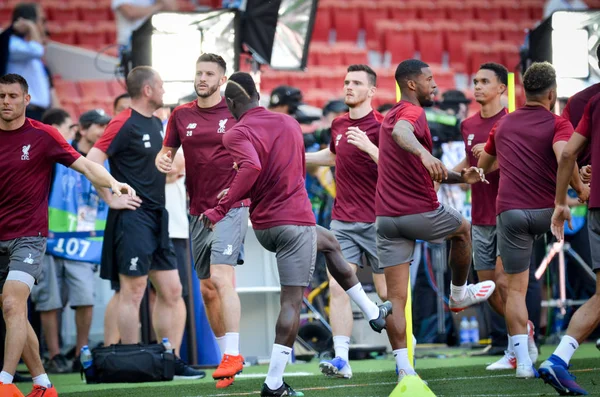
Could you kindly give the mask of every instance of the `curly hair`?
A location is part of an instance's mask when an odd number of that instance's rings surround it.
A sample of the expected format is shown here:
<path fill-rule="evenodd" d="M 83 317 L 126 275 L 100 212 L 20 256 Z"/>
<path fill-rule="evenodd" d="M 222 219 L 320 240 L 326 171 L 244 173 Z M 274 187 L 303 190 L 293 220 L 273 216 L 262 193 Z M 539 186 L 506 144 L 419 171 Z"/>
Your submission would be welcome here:
<path fill-rule="evenodd" d="M 527 96 L 537 96 L 545 93 L 550 89 L 556 86 L 556 72 L 553 66 L 547 62 L 535 62 L 528 68 L 523 77 L 523 84 Z"/>

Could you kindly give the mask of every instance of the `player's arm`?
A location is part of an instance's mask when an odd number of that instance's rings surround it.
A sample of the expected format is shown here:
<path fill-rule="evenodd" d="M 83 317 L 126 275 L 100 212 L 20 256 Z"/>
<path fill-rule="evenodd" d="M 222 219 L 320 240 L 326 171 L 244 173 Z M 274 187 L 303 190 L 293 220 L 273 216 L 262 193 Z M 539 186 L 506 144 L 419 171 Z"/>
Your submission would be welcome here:
<path fill-rule="evenodd" d="M 130 21 L 134 21 L 140 19 L 144 19 L 150 16 L 155 13 L 162 11 L 173 11 L 177 10 L 177 5 L 175 1 L 171 0 L 158 0 L 155 4 L 147 6 L 143 6 L 132 4 L 127 4 L 127 3 L 118 5 L 116 8 L 124 17 Z"/>
<path fill-rule="evenodd" d="M 406 120 L 399 120 L 395 125 L 392 132 L 393 139 L 401 148 L 420 158 L 420 159 L 434 181 L 441 182 L 448 177 L 447 169 L 441 161 L 433 156 L 428 150 L 423 147 L 416 137 L 414 132 L 415 130 L 413 124 Z"/>
<path fill-rule="evenodd" d="M 479 182 L 490 183 L 486 180 L 482 169 L 477 167 L 462 168 L 459 172 L 452 170 L 448 170 L 448 177 L 440 183 L 447 184 L 453 184 L 462 183 L 473 184 Z"/>
<path fill-rule="evenodd" d="M 251 189 L 258 178 L 262 169 L 258 153 L 248 138 L 239 130 L 235 127 L 223 137 L 223 144 L 232 156 L 239 169 L 226 195 L 221 199 L 216 207 L 203 212 L 202 219 L 205 225 L 211 227 L 224 218 L 233 205 L 243 199 L 248 197 Z"/>
<path fill-rule="evenodd" d="M 466 156 L 451 170 L 455 172 L 460 172 L 464 169 L 469 167 L 468 159 Z"/>
<path fill-rule="evenodd" d="M 553 148 L 558 161 L 557 184 L 556 196 L 555 201 L 556 205 L 566 205 L 567 197 L 567 192 L 569 184 L 575 190 L 582 201 L 586 201 L 589 197 L 589 189 L 582 181 L 579 175 L 579 170 L 576 161 L 578 156 L 587 145 L 587 138 L 576 132 L 571 137 L 568 142 L 560 141 L 554 143 Z"/>
<path fill-rule="evenodd" d="M 349 143 L 355 146 L 362 151 L 368 154 L 375 163 L 378 163 L 379 155 L 379 150 L 377 146 L 370 140 L 365 132 L 361 130 L 357 127 L 350 127 L 346 133 L 347 139 Z"/>
<path fill-rule="evenodd" d="M 498 169 L 497 156 L 495 144 L 495 136 L 496 130 L 498 123 L 492 129 L 489 134 L 488 139 L 479 155 L 478 160 L 477 166 L 482 170 L 484 174 L 487 174 L 494 171 Z"/>
<path fill-rule="evenodd" d="M 161 150 L 157 155 L 155 159 L 155 164 L 158 170 L 162 173 L 168 174 L 172 171 L 173 167 L 173 162 L 176 156 L 178 148 L 173 147 L 163 146 Z"/>
<path fill-rule="evenodd" d="M 111 189 L 113 193 L 120 197 L 122 193 L 127 193 L 130 197 L 134 197 L 136 195 L 135 190 L 125 183 L 121 183 L 114 179 L 110 173 L 102 166 L 82 156 L 72 163 L 70 168 L 75 170 L 82 174 L 96 186 L 98 187 L 102 187 Z"/>
<path fill-rule="evenodd" d="M 336 155 L 331 152 L 330 148 L 326 148 L 316 152 L 305 153 L 305 159 L 306 165 L 323 166 L 335 166 Z"/>
<path fill-rule="evenodd" d="M 185 161 L 184 157 L 183 152 L 178 150 L 175 155 L 171 169 L 171 171 L 167 174 L 166 179 L 166 184 L 173 183 L 185 174 Z"/>

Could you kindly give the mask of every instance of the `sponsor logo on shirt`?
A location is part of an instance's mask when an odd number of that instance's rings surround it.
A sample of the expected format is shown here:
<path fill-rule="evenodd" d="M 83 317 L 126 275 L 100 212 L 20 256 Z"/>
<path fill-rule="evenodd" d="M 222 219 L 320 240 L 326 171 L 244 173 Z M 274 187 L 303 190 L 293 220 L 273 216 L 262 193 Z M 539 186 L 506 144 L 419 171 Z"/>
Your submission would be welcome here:
<path fill-rule="evenodd" d="M 189 130 L 190 129 L 194 129 L 198 126 L 197 125 L 196 123 L 191 123 L 185 128 Z"/>
<path fill-rule="evenodd" d="M 467 143 L 468 146 L 471 146 L 472 144 L 472 142 L 474 138 L 474 134 L 469 134 L 467 138 L 468 142 Z"/>
<path fill-rule="evenodd" d="M 29 253 L 27 258 L 24 259 L 23 262 L 29 264 L 33 264 L 34 262 L 34 258 L 33 260 L 32 255 L 33 254 Z"/>
<path fill-rule="evenodd" d="M 232 245 L 227 245 L 227 248 L 223 251 L 223 255 L 232 255 L 233 251 L 233 249 Z"/>
<path fill-rule="evenodd" d="M 26 161 L 30 160 L 29 153 L 29 149 L 30 151 L 31 144 L 27 145 L 22 146 L 22 153 L 21 160 Z"/>
<path fill-rule="evenodd" d="M 217 133 L 225 133 L 225 127 L 228 121 L 228 119 L 224 119 L 219 121 L 219 127 L 217 131 Z"/>
<path fill-rule="evenodd" d="M 129 269 L 131 271 L 137 271 L 137 263 L 139 259 L 139 257 L 135 257 L 131 259 L 130 264 L 131 262 Z"/>
<path fill-rule="evenodd" d="M 340 141 L 341 141 L 342 136 L 341 134 L 336 137 L 336 141 L 335 145 L 336 147 L 338 146 Z"/>
<path fill-rule="evenodd" d="M 150 148 L 151 146 L 150 138 L 149 134 L 144 134 L 142 138 L 142 139 L 144 143 L 145 148 Z"/>

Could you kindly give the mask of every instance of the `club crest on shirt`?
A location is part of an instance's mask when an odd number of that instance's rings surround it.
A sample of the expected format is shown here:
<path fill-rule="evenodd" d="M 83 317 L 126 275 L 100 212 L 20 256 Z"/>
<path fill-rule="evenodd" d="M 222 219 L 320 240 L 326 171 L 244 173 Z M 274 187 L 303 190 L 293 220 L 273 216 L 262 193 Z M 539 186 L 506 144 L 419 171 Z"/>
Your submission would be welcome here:
<path fill-rule="evenodd" d="M 224 119 L 219 121 L 219 127 L 217 131 L 217 133 L 225 133 L 225 127 L 228 121 L 228 119 Z"/>
<path fill-rule="evenodd" d="M 30 160 L 29 153 L 29 149 L 30 151 L 31 144 L 27 145 L 22 146 L 22 153 L 21 160 L 26 161 Z"/>
<path fill-rule="evenodd" d="M 336 147 L 338 146 L 340 141 L 341 141 L 342 136 L 341 134 L 337 136 L 336 139 L 335 145 Z"/>
<path fill-rule="evenodd" d="M 472 144 L 473 138 L 474 140 L 474 134 L 469 134 L 467 138 L 467 146 L 471 146 Z"/>

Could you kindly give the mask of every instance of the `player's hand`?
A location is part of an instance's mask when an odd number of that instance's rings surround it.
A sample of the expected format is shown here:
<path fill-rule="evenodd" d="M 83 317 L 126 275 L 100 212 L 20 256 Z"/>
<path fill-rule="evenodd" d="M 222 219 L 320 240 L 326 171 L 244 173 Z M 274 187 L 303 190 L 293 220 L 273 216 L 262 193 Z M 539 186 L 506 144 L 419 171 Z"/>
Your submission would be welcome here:
<path fill-rule="evenodd" d="M 587 184 L 583 184 L 583 188 L 581 191 L 577 191 L 577 193 L 579 200 L 581 203 L 585 203 L 589 201 L 590 194 L 591 190 L 589 185 Z"/>
<path fill-rule="evenodd" d="M 486 180 L 485 175 L 482 168 L 474 167 L 470 167 L 462 170 L 461 175 L 465 183 L 470 184 L 481 182 L 488 184 L 490 182 Z"/>
<path fill-rule="evenodd" d="M 156 159 L 156 166 L 159 171 L 166 174 L 172 171 L 173 160 L 171 156 L 171 152 L 169 151 L 164 154 Z"/>
<path fill-rule="evenodd" d="M 479 158 L 484 150 L 485 145 L 483 142 L 472 147 L 471 151 L 475 158 Z"/>
<path fill-rule="evenodd" d="M 582 167 L 579 172 L 580 173 L 580 177 L 583 183 L 588 184 L 591 182 L 592 171 L 592 167 L 591 165 L 587 165 L 583 167 Z"/>
<path fill-rule="evenodd" d="M 122 196 L 112 197 L 112 198 L 109 204 L 109 208 L 117 210 L 135 210 L 141 206 L 142 200 L 138 196 L 120 195 Z"/>
<path fill-rule="evenodd" d="M 233 166 L 232 168 L 237 171 L 239 170 L 238 164 L 235 162 L 234 161 Z"/>
<path fill-rule="evenodd" d="M 37 29 L 36 25 L 33 22 L 33 21 L 22 18 L 19 18 L 13 25 L 13 30 L 14 30 L 18 33 L 24 35 L 26 35 L 30 33 L 32 29 Z"/>
<path fill-rule="evenodd" d="M 362 151 L 367 153 L 375 147 L 375 146 L 370 140 L 365 132 L 361 130 L 357 127 L 349 127 L 346 133 L 347 141 L 351 144 L 355 146 Z"/>
<path fill-rule="evenodd" d="M 199 220 L 203 223 L 204 227 L 208 228 L 209 230 L 213 231 L 215 226 L 212 222 L 205 214 L 201 214 Z"/>
<path fill-rule="evenodd" d="M 448 175 L 447 169 L 444 164 L 438 159 L 428 152 L 426 152 L 423 156 L 421 160 L 423 164 L 429 173 L 434 182 L 441 182 L 447 179 Z"/>
<path fill-rule="evenodd" d="M 229 188 L 227 188 L 225 189 L 218 194 L 217 199 L 220 200 L 224 198 L 227 194 L 229 190 Z"/>
<path fill-rule="evenodd" d="M 554 211 L 551 222 L 551 230 L 553 234 L 560 243 L 564 238 L 564 224 L 566 220 L 568 222 L 568 226 L 572 229 L 571 220 L 571 213 L 570 208 L 566 205 L 556 205 Z"/>
<path fill-rule="evenodd" d="M 135 197 L 136 193 L 134 189 L 128 185 L 129 184 L 119 182 L 115 180 L 111 183 L 111 189 L 113 193 L 114 194 L 118 196 L 122 196 L 122 193 L 126 193 L 129 197 Z"/>

